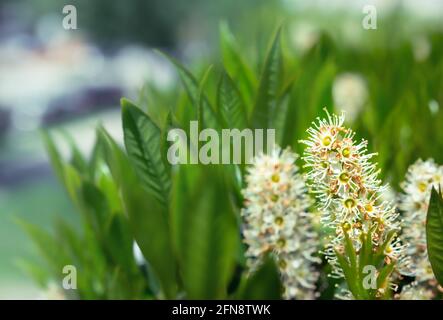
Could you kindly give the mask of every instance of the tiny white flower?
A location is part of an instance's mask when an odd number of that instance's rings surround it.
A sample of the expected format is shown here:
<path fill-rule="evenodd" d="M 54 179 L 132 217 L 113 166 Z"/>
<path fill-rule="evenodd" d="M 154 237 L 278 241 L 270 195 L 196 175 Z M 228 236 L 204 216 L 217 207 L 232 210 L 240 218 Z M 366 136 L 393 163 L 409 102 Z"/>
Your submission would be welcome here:
<path fill-rule="evenodd" d="M 368 98 L 368 93 L 366 81 L 361 75 L 354 73 L 344 73 L 337 76 L 333 84 L 332 93 L 335 107 L 337 112 L 345 111 L 346 115 L 346 119 L 350 122 L 353 122 L 361 112 Z"/>
<path fill-rule="evenodd" d="M 413 283 L 403 287 L 401 293 L 395 296 L 396 299 L 403 300 L 430 300 L 432 299 L 434 294 L 433 295 L 432 291 L 426 289 L 421 286 L 417 285 L 417 283 Z"/>

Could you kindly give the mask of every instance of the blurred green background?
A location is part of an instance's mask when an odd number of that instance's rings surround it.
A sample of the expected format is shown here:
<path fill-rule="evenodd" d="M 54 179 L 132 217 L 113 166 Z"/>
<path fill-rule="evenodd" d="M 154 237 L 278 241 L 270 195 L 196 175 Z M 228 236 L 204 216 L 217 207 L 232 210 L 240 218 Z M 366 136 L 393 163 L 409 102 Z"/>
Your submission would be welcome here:
<path fill-rule="evenodd" d="M 123 95 L 137 100 L 140 92 L 146 82 L 168 101 L 175 101 L 178 90 L 177 77 L 171 65 L 151 49 L 158 48 L 177 57 L 198 74 L 202 74 L 209 63 L 220 63 L 219 28 L 222 22 L 229 26 L 254 73 L 258 72 L 271 36 L 279 25 L 283 25 L 285 54 L 289 63 L 284 70 L 289 79 L 294 74 L 300 113 L 294 121 L 298 138 L 323 107 L 348 106 L 348 113 L 356 112 L 352 124 L 360 136 L 370 139 L 370 148 L 377 151 L 385 180 L 397 188 L 408 165 L 418 157 L 431 157 L 443 164 L 443 112 L 443 3 L 439 1 L 312 1 L 278 0 L 209 1 L 201 0 L 58 1 L 54 0 L 0 0 L 0 298 L 45 298 L 18 266 L 20 257 L 33 255 L 31 243 L 13 220 L 19 217 L 49 228 L 54 217 L 61 215 L 74 222 L 77 218 L 61 187 L 53 176 L 39 136 L 40 128 L 60 128 L 70 133 L 86 154 L 91 149 L 95 124 L 101 122 L 118 141 L 122 140 L 118 99 Z M 78 18 L 78 30 L 64 30 L 62 9 L 65 4 L 76 5 Z M 373 4 L 377 10 L 377 30 L 365 30 L 361 25 L 364 15 L 362 7 Z"/>

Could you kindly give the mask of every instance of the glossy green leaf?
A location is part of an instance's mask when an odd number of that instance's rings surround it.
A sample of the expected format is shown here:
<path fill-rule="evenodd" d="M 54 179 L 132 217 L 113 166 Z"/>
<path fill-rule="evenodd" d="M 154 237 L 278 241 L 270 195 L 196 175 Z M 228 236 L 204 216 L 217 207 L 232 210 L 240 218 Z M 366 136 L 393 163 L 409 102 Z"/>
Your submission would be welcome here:
<path fill-rule="evenodd" d="M 216 130 L 220 130 L 220 122 L 215 111 L 205 93 L 203 92 L 201 87 L 196 79 L 189 70 L 188 70 L 179 62 L 175 59 L 165 54 L 162 54 L 167 58 L 173 63 L 177 70 L 179 74 L 180 78 L 193 107 L 191 120 L 202 120 L 202 124 L 201 127 L 211 128 Z"/>
<path fill-rule="evenodd" d="M 104 241 L 104 230 L 111 219 L 111 215 L 109 206 L 106 198 L 100 190 L 95 186 L 91 182 L 83 182 L 81 187 L 80 194 L 82 201 L 83 206 L 86 216 L 88 222 L 95 232 L 95 234 L 99 239 L 97 240 Z"/>
<path fill-rule="evenodd" d="M 433 272 L 440 285 L 443 285 L 443 201 L 441 191 L 437 192 L 433 187 L 431 194 L 430 202 L 427 215 L 426 229 L 427 247 L 429 259 L 432 267 Z"/>
<path fill-rule="evenodd" d="M 280 42 L 280 29 L 276 35 L 268 52 L 262 72 L 256 98 L 251 120 L 251 125 L 255 128 L 264 129 L 269 128 L 270 122 L 274 115 L 275 110 L 276 110 L 278 95 L 283 79 L 283 66 Z"/>
<path fill-rule="evenodd" d="M 256 84 L 255 76 L 250 68 L 244 61 L 236 45 L 234 37 L 225 23 L 220 24 L 220 44 L 224 67 L 227 72 L 238 84 L 244 99 L 245 99 L 246 109 L 250 111 L 252 105 Z"/>
<path fill-rule="evenodd" d="M 154 273 L 159 279 L 165 297 L 170 298 L 175 298 L 177 291 L 177 281 L 176 264 L 172 249 L 170 229 L 168 219 L 168 213 L 164 205 L 155 197 L 140 186 L 140 182 L 128 158 L 115 142 L 103 128 L 99 128 L 98 133 L 101 139 L 103 139 L 105 147 L 105 157 L 112 174 L 119 187 L 124 205 L 125 211 L 128 217 L 132 232 L 143 254 L 151 266 Z"/>
<path fill-rule="evenodd" d="M 113 179 L 112 175 L 110 172 L 108 167 L 104 163 L 97 168 L 96 179 L 95 184 L 100 190 L 106 198 L 109 207 L 110 213 L 122 212 L 123 210 L 116 183 Z"/>
<path fill-rule="evenodd" d="M 16 220 L 17 222 L 23 229 L 33 241 L 35 245 L 41 254 L 47 264 L 50 268 L 53 274 L 61 275 L 62 270 L 64 266 L 69 264 L 69 259 L 63 249 L 60 245 L 55 239 L 53 235 L 48 232 L 40 227 L 22 220 Z"/>
<path fill-rule="evenodd" d="M 62 131 L 63 136 L 68 143 L 69 147 L 70 147 L 71 155 L 70 163 L 79 173 L 84 174 L 88 174 L 88 170 L 89 170 L 87 162 L 71 135 L 67 132 L 63 130 Z"/>
<path fill-rule="evenodd" d="M 65 184 L 64 179 L 64 162 L 56 146 L 52 137 L 49 132 L 45 131 L 42 131 L 42 137 L 47 153 L 48 154 L 50 159 L 51 165 L 56 175 L 63 185 Z"/>
<path fill-rule="evenodd" d="M 89 168 L 89 176 L 90 180 L 95 182 L 98 175 L 102 172 L 101 168 L 102 168 L 104 163 L 103 146 L 100 139 L 96 138 L 96 140 L 93 147 L 88 166 Z"/>
<path fill-rule="evenodd" d="M 279 271 L 273 258 L 269 254 L 264 260 L 259 268 L 253 273 L 245 278 L 242 283 L 237 296 L 239 299 L 254 300 L 276 300 L 280 299 L 283 291 Z"/>
<path fill-rule="evenodd" d="M 113 215 L 106 231 L 106 247 L 115 263 L 123 268 L 123 269 L 129 276 L 134 277 L 138 274 L 133 252 L 133 239 L 129 223 L 124 215 L 118 214 Z"/>
<path fill-rule="evenodd" d="M 79 197 L 79 191 L 81 187 L 82 180 L 80 174 L 72 165 L 68 164 L 64 164 L 62 168 L 63 170 L 63 179 L 66 191 L 70 197 L 71 201 L 76 205 L 77 209 L 82 210 L 82 206 Z"/>
<path fill-rule="evenodd" d="M 171 208 L 171 221 L 174 243 L 178 257 L 180 269 L 187 298 L 192 299 L 205 299 L 226 298 L 228 285 L 234 269 L 239 242 L 239 229 L 227 186 L 222 173 L 214 167 L 193 165 L 181 165 L 173 178 L 173 192 Z"/>
<path fill-rule="evenodd" d="M 140 179 L 148 192 L 158 199 L 166 207 L 169 199 L 170 183 L 170 173 L 168 168 L 162 158 L 161 151 L 161 131 L 151 120 L 147 115 L 126 99 L 122 99 L 122 118 L 125 144 L 128 155 L 135 168 Z"/>
<path fill-rule="evenodd" d="M 79 209 L 78 191 L 81 185 L 81 179 L 80 174 L 77 169 L 76 170 L 72 164 L 66 163 L 60 154 L 51 135 L 47 132 L 45 130 L 42 134 L 44 143 L 48 154 L 49 155 L 51 164 L 57 177 L 62 184 L 71 199 Z"/>
<path fill-rule="evenodd" d="M 19 269 L 30 277 L 41 287 L 45 287 L 49 282 L 51 278 L 51 273 L 46 266 L 40 264 L 36 261 L 32 261 L 23 259 L 19 259 L 15 263 Z"/>
<path fill-rule="evenodd" d="M 223 73 L 218 88 L 217 98 L 218 104 L 218 109 L 222 117 L 228 128 L 237 128 L 241 130 L 247 127 L 247 112 L 243 101 L 239 91 L 234 83 L 227 73 Z"/>
<path fill-rule="evenodd" d="M 106 274 L 106 262 L 102 251 L 98 245 L 95 237 L 90 237 L 90 230 L 89 225 L 83 224 L 83 231 L 85 235 L 78 234 L 76 229 L 60 218 L 58 218 L 56 224 L 56 230 L 55 239 L 63 249 L 64 253 L 69 257 L 69 263 L 77 267 L 77 287 L 76 294 L 82 299 L 98 299 L 105 298 L 103 289 L 104 277 Z M 98 283 L 103 284 L 99 286 L 95 285 Z"/>

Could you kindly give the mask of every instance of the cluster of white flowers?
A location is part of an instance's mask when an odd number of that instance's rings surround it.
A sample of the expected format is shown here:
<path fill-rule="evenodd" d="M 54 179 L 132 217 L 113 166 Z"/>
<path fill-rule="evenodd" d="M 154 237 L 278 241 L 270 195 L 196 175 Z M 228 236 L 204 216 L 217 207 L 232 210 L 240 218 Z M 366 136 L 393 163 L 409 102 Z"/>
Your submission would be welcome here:
<path fill-rule="evenodd" d="M 403 287 L 401 293 L 401 294 L 395 296 L 396 299 L 403 300 L 430 300 L 434 297 L 434 293 L 418 284 L 418 283 L 415 282 L 410 284 Z"/>
<path fill-rule="evenodd" d="M 339 75 L 338 75 L 334 81 L 332 91 L 333 98 L 337 111 L 345 111 L 348 122 L 353 122 L 362 110 L 368 98 L 368 91 L 366 82 L 361 75 L 353 73 L 344 73 Z"/>
<path fill-rule="evenodd" d="M 393 270 L 407 267 L 407 260 L 404 256 L 405 247 L 396 235 L 400 229 L 397 212 L 390 202 L 382 200 L 383 193 L 387 190 L 387 186 L 382 186 L 378 176 L 379 172 L 375 163 L 371 163 L 374 153 L 367 153 L 367 141 L 363 140 L 359 143 L 355 143 L 353 131 L 343 126 L 344 116 L 330 115 L 327 111 L 327 119 L 318 119 L 308 131 L 309 136 L 308 140 L 300 141 L 307 146 L 303 158 L 306 163 L 308 184 L 318 201 L 320 210 L 324 212 L 322 221 L 326 226 L 331 227 L 334 233 L 327 244 L 324 252 L 333 269 L 331 276 L 336 277 L 344 277 L 344 272 L 338 260 L 337 253 L 345 253 L 345 239 L 348 235 L 358 256 L 363 249 L 363 240 L 370 237 L 373 250 L 381 250 L 385 265 L 395 264 Z M 382 295 L 386 288 L 378 288 Z"/>
<path fill-rule="evenodd" d="M 410 296 L 411 292 L 422 293 L 416 297 L 425 297 L 434 296 L 437 285 L 427 254 L 426 237 L 426 219 L 432 186 L 437 189 L 443 188 L 443 166 L 439 166 L 431 159 L 424 161 L 420 159 L 409 167 L 405 180 L 401 186 L 404 192 L 400 197 L 399 209 L 404 213 L 404 219 L 402 223 L 403 237 L 410 244 L 407 251 L 408 255 L 412 258 L 416 285 L 410 290 L 403 290 L 401 294 Z"/>
<path fill-rule="evenodd" d="M 318 242 L 315 234 L 311 228 L 311 222 L 308 213 L 310 202 L 303 178 L 298 172 L 298 168 L 295 163 L 297 156 L 288 149 L 284 150 L 277 148 L 268 155 L 264 154 L 256 157 L 249 168 L 246 178 L 247 186 L 243 191 L 245 206 L 241 213 L 244 223 L 243 228 L 244 240 L 248 247 L 246 254 L 249 266 L 252 270 L 256 269 L 265 254 L 273 253 L 277 260 L 285 291 L 283 296 L 287 299 L 312 299 L 316 298 L 315 285 L 319 275 L 315 268 L 315 263 L 320 262 L 315 256 Z"/>

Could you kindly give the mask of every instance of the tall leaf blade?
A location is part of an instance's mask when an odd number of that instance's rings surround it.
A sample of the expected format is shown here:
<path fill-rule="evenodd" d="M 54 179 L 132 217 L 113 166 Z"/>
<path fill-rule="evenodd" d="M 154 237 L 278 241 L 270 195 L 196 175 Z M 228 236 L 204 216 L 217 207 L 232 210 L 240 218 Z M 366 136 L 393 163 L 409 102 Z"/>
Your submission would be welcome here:
<path fill-rule="evenodd" d="M 431 196 L 427 216 L 426 229 L 427 247 L 429 259 L 435 276 L 439 283 L 443 286 L 443 202 L 442 195 L 433 188 L 431 192 Z"/>
<path fill-rule="evenodd" d="M 47 131 L 43 131 L 42 133 L 42 137 L 47 153 L 49 156 L 52 168 L 53 168 L 55 173 L 57 177 L 64 186 L 65 184 L 64 175 L 64 171 L 63 167 L 64 165 L 64 161 L 61 156 L 59 152 L 51 135 Z"/>
<path fill-rule="evenodd" d="M 238 84 L 241 92 L 245 100 L 246 106 L 247 108 L 252 107 L 252 102 L 254 93 L 256 86 L 256 81 L 253 72 L 243 60 L 236 45 L 234 38 L 227 25 L 223 23 L 220 26 L 220 44 L 222 53 L 223 65 L 227 72 Z"/>
<path fill-rule="evenodd" d="M 161 131 L 151 120 L 151 119 L 128 100 L 122 99 L 122 114 L 124 138 L 126 148 L 130 159 L 134 165 L 136 171 L 147 191 L 154 195 L 162 204 L 166 206 L 168 202 L 170 187 L 170 173 L 168 168 L 162 158 L 161 153 Z"/>
<path fill-rule="evenodd" d="M 125 272 L 132 278 L 137 279 L 138 275 L 136 264 L 133 252 L 133 237 L 126 217 L 120 214 L 116 214 L 112 216 L 106 235 L 106 245 L 109 252 L 116 264 L 120 265 Z M 136 285 L 136 283 L 128 285 Z"/>
<path fill-rule="evenodd" d="M 277 103 L 278 95 L 283 78 L 283 65 L 281 48 L 280 43 L 280 29 L 276 35 L 268 52 L 262 72 L 251 120 L 251 124 L 255 128 L 265 129 L 269 127 L 270 122 L 274 115 Z"/>
<path fill-rule="evenodd" d="M 218 108 L 222 118 L 230 129 L 234 128 L 243 129 L 247 127 L 247 112 L 243 101 L 239 91 L 232 80 L 228 74 L 224 73 L 220 81 L 217 94 Z"/>
<path fill-rule="evenodd" d="M 166 298 L 175 298 L 177 291 L 177 283 L 176 262 L 173 254 L 169 224 L 167 218 L 167 211 L 164 205 L 161 204 L 159 200 L 141 186 L 136 174 L 128 158 L 115 142 L 103 128 L 98 128 L 99 137 L 104 141 L 105 151 L 105 159 L 120 189 L 125 211 L 129 219 L 130 225 L 136 241 L 145 257 L 151 266 L 154 273 L 158 278 Z"/>
<path fill-rule="evenodd" d="M 16 221 L 33 241 L 35 245 L 50 268 L 53 273 L 62 275 L 62 271 L 64 266 L 69 264 L 70 261 L 65 252 L 61 247 L 60 243 L 55 240 L 54 236 L 45 230 L 38 226 L 27 222 L 23 220 L 17 219 Z"/>
<path fill-rule="evenodd" d="M 66 162 L 62 157 L 60 153 L 55 144 L 54 140 L 48 132 L 44 131 L 42 135 L 45 146 L 50 159 L 51 165 L 54 170 L 55 174 L 59 180 L 62 184 L 70 198 L 77 207 L 78 209 L 82 209 L 78 195 L 78 191 L 81 185 L 81 176 L 79 171 L 72 165 Z"/>
<path fill-rule="evenodd" d="M 81 152 L 78 147 L 73 138 L 67 131 L 63 130 L 62 131 L 63 137 L 64 137 L 68 144 L 71 150 L 71 158 L 70 162 L 73 167 L 80 173 L 83 174 L 88 173 L 88 165 L 86 160 Z"/>
<path fill-rule="evenodd" d="M 193 107 L 191 119 L 195 120 L 199 120 L 201 119 L 203 123 L 202 126 L 218 130 L 220 129 L 220 122 L 212 106 L 205 93 L 203 92 L 196 79 L 189 70 L 188 70 L 179 62 L 175 59 L 165 54 L 163 54 L 175 66 L 179 74 L 180 78 Z"/>
<path fill-rule="evenodd" d="M 89 182 L 84 181 L 79 192 L 81 197 L 82 202 L 86 216 L 88 222 L 93 229 L 95 234 L 100 242 L 104 241 L 104 232 L 111 217 L 111 212 L 107 200 L 102 192 L 96 186 Z"/>
<path fill-rule="evenodd" d="M 238 248 L 240 242 L 237 221 L 225 183 L 221 172 L 212 167 L 192 165 L 179 166 L 178 171 L 173 180 L 173 192 L 171 208 L 171 225 L 174 243 L 178 257 L 184 288 L 189 299 L 215 299 L 226 298 L 228 286 L 234 270 Z"/>

